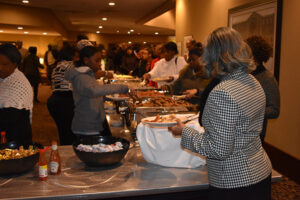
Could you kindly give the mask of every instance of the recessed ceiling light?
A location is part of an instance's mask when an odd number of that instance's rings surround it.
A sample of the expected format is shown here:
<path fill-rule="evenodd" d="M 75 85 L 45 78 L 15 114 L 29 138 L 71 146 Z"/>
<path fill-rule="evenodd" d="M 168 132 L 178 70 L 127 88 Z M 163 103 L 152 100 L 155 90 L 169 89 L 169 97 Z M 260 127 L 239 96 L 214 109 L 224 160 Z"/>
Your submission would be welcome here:
<path fill-rule="evenodd" d="M 146 44 L 148 42 L 145 41 L 142 43 Z"/>
<path fill-rule="evenodd" d="M 128 31 L 128 35 L 129 34 L 132 32 Z"/>
<path fill-rule="evenodd" d="M 47 32 L 44 32 L 43 35 L 47 35 Z"/>
<path fill-rule="evenodd" d="M 113 2 L 109 2 L 108 5 L 111 6 L 115 6 L 115 3 Z"/>
<path fill-rule="evenodd" d="M 102 18 L 103 21 L 107 21 L 108 19 L 105 17 Z"/>
<path fill-rule="evenodd" d="M 133 28 L 132 30 L 131 28 L 130 32 L 134 32 Z"/>
<path fill-rule="evenodd" d="M 23 28 L 24 27 L 20 26 L 16 28 L 19 30 L 22 30 Z"/>
<path fill-rule="evenodd" d="M 102 29 L 104 27 L 102 26 L 98 26 L 99 29 Z"/>
<path fill-rule="evenodd" d="M 119 33 L 121 31 L 118 30 L 115 32 Z"/>
<path fill-rule="evenodd" d="M 24 34 L 28 34 L 30 32 L 25 31 Z"/>
<path fill-rule="evenodd" d="M 27 4 L 29 3 L 29 0 L 22 0 L 22 3 Z"/>
<path fill-rule="evenodd" d="M 131 44 L 133 42 L 129 41 L 128 40 L 128 44 Z"/>
<path fill-rule="evenodd" d="M 160 33 L 156 32 L 153 34 L 157 35 Z"/>
<path fill-rule="evenodd" d="M 3 32 L 3 30 L 0 30 L 0 32 Z"/>
<path fill-rule="evenodd" d="M 99 32 L 101 31 L 96 31 L 97 34 L 101 33 Z"/>

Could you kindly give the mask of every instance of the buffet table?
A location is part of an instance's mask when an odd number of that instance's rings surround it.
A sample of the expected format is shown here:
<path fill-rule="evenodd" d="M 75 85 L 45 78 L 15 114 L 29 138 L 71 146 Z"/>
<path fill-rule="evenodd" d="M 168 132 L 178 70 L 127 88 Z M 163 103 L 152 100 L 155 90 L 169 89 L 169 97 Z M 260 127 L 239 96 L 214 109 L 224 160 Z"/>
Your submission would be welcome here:
<path fill-rule="evenodd" d="M 192 194 L 196 194 L 198 199 L 200 193 L 207 191 L 208 185 L 208 178 L 206 166 L 193 169 L 173 168 L 168 168 L 148 163 L 143 158 L 139 146 L 132 139 L 132 135 L 120 135 L 121 127 L 111 127 L 112 134 L 117 137 L 123 137 L 131 141 L 131 147 L 122 162 L 114 166 L 98 168 L 87 167 L 74 153 L 72 146 L 59 146 L 59 151 L 62 163 L 62 171 L 60 175 L 49 175 L 48 181 L 39 181 L 38 176 L 38 169 L 36 165 L 33 171 L 19 175 L 12 176 L 0 177 L 0 199 L 95 199 L 100 199 L 113 198 L 120 199 L 132 197 L 134 199 L 170 199 L 171 195 L 175 199 L 193 199 Z M 272 181 L 280 181 L 281 175 L 277 172 L 273 170 L 272 177 Z M 115 119 L 119 117 L 114 114 Z M 49 159 L 49 150 L 47 157 Z"/>
<path fill-rule="evenodd" d="M 194 169 L 166 168 L 151 164 L 145 162 L 138 147 L 134 146 L 129 150 L 124 160 L 119 164 L 112 167 L 94 168 L 86 167 L 76 156 L 71 146 L 60 146 L 59 150 L 62 162 L 62 173 L 59 175 L 49 175 L 48 180 L 43 182 L 39 181 L 37 167 L 31 172 L 16 176 L 0 177 L 0 199 L 94 199 L 112 198 L 134 196 L 161 194 L 178 192 L 197 191 L 207 189 L 208 185 L 207 168 L 203 167 Z M 272 176 L 273 181 L 277 181 L 281 179 L 281 175 L 274 170 Z"/>

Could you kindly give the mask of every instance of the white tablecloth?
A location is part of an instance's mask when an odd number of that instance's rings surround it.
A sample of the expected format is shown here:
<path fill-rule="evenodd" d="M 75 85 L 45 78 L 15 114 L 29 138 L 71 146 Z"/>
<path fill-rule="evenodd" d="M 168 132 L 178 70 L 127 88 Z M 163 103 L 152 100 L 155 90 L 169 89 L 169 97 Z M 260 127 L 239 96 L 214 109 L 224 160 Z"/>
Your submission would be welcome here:
<path fill-rule="evenodd" d="M 150 163 L 156 164 L 167 167 L 191 168 L 195 168 L 205 164 L 206 162 L 204 157 L 198 154 L 192 152 L 186 149 L 183 149 L 180 144 L 181 142 L 181 137 L 175 137 L 169 132 L 167 128 L 154 128 L 144 124 L 140 123 L 137 128 L 137 138 L 139 142 L 142 153 L 145 160 Z M 203 128 L 198 124 L 198 119 L 195 119 L 186 125 L 199 131 L 203 131 Z"/>

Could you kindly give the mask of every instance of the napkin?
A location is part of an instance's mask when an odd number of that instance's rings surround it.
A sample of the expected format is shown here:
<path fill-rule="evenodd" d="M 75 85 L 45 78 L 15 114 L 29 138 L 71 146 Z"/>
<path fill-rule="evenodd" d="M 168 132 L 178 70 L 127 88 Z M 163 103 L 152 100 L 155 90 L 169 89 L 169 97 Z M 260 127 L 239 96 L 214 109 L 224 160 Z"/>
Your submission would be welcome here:
<path fill-rule="evenodd" d="M 205 158 L 199 154 L 194 153 L 188 150 L 181 147 L 181 137 L 175 137 L 168 131 L 167 127 L 162 127 L 156 128 L 140 123 L 137 128 L 137 138 L 139 142 L 141 151 L 144 158 L 147 162 L 167 167 L 190 168 L 195 168 L 206 164 Z M 198 119 L 196 119 L 186 124 L 187 126 L 195 129 L 195 130 L 203 132 L 203 128 L 199 126 Z"/>

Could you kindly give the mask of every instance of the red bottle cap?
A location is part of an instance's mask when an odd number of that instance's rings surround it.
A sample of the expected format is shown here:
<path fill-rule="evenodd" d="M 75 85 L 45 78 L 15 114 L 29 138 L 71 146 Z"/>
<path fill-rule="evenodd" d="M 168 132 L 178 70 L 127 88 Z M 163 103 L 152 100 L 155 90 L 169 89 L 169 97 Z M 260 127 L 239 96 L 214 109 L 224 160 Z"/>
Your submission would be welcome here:
<path fill-rule="evenodd" d="M 5 131 L 1 131 L 1 136 L 6 135 L 6 132 Z"/>
<path fill-rule="evenodd" d="M 41 152 L 44 152 L 48 150 L 49 150 L 50 147 L 46 147 L 48 148 L 38 150 Z"/>

